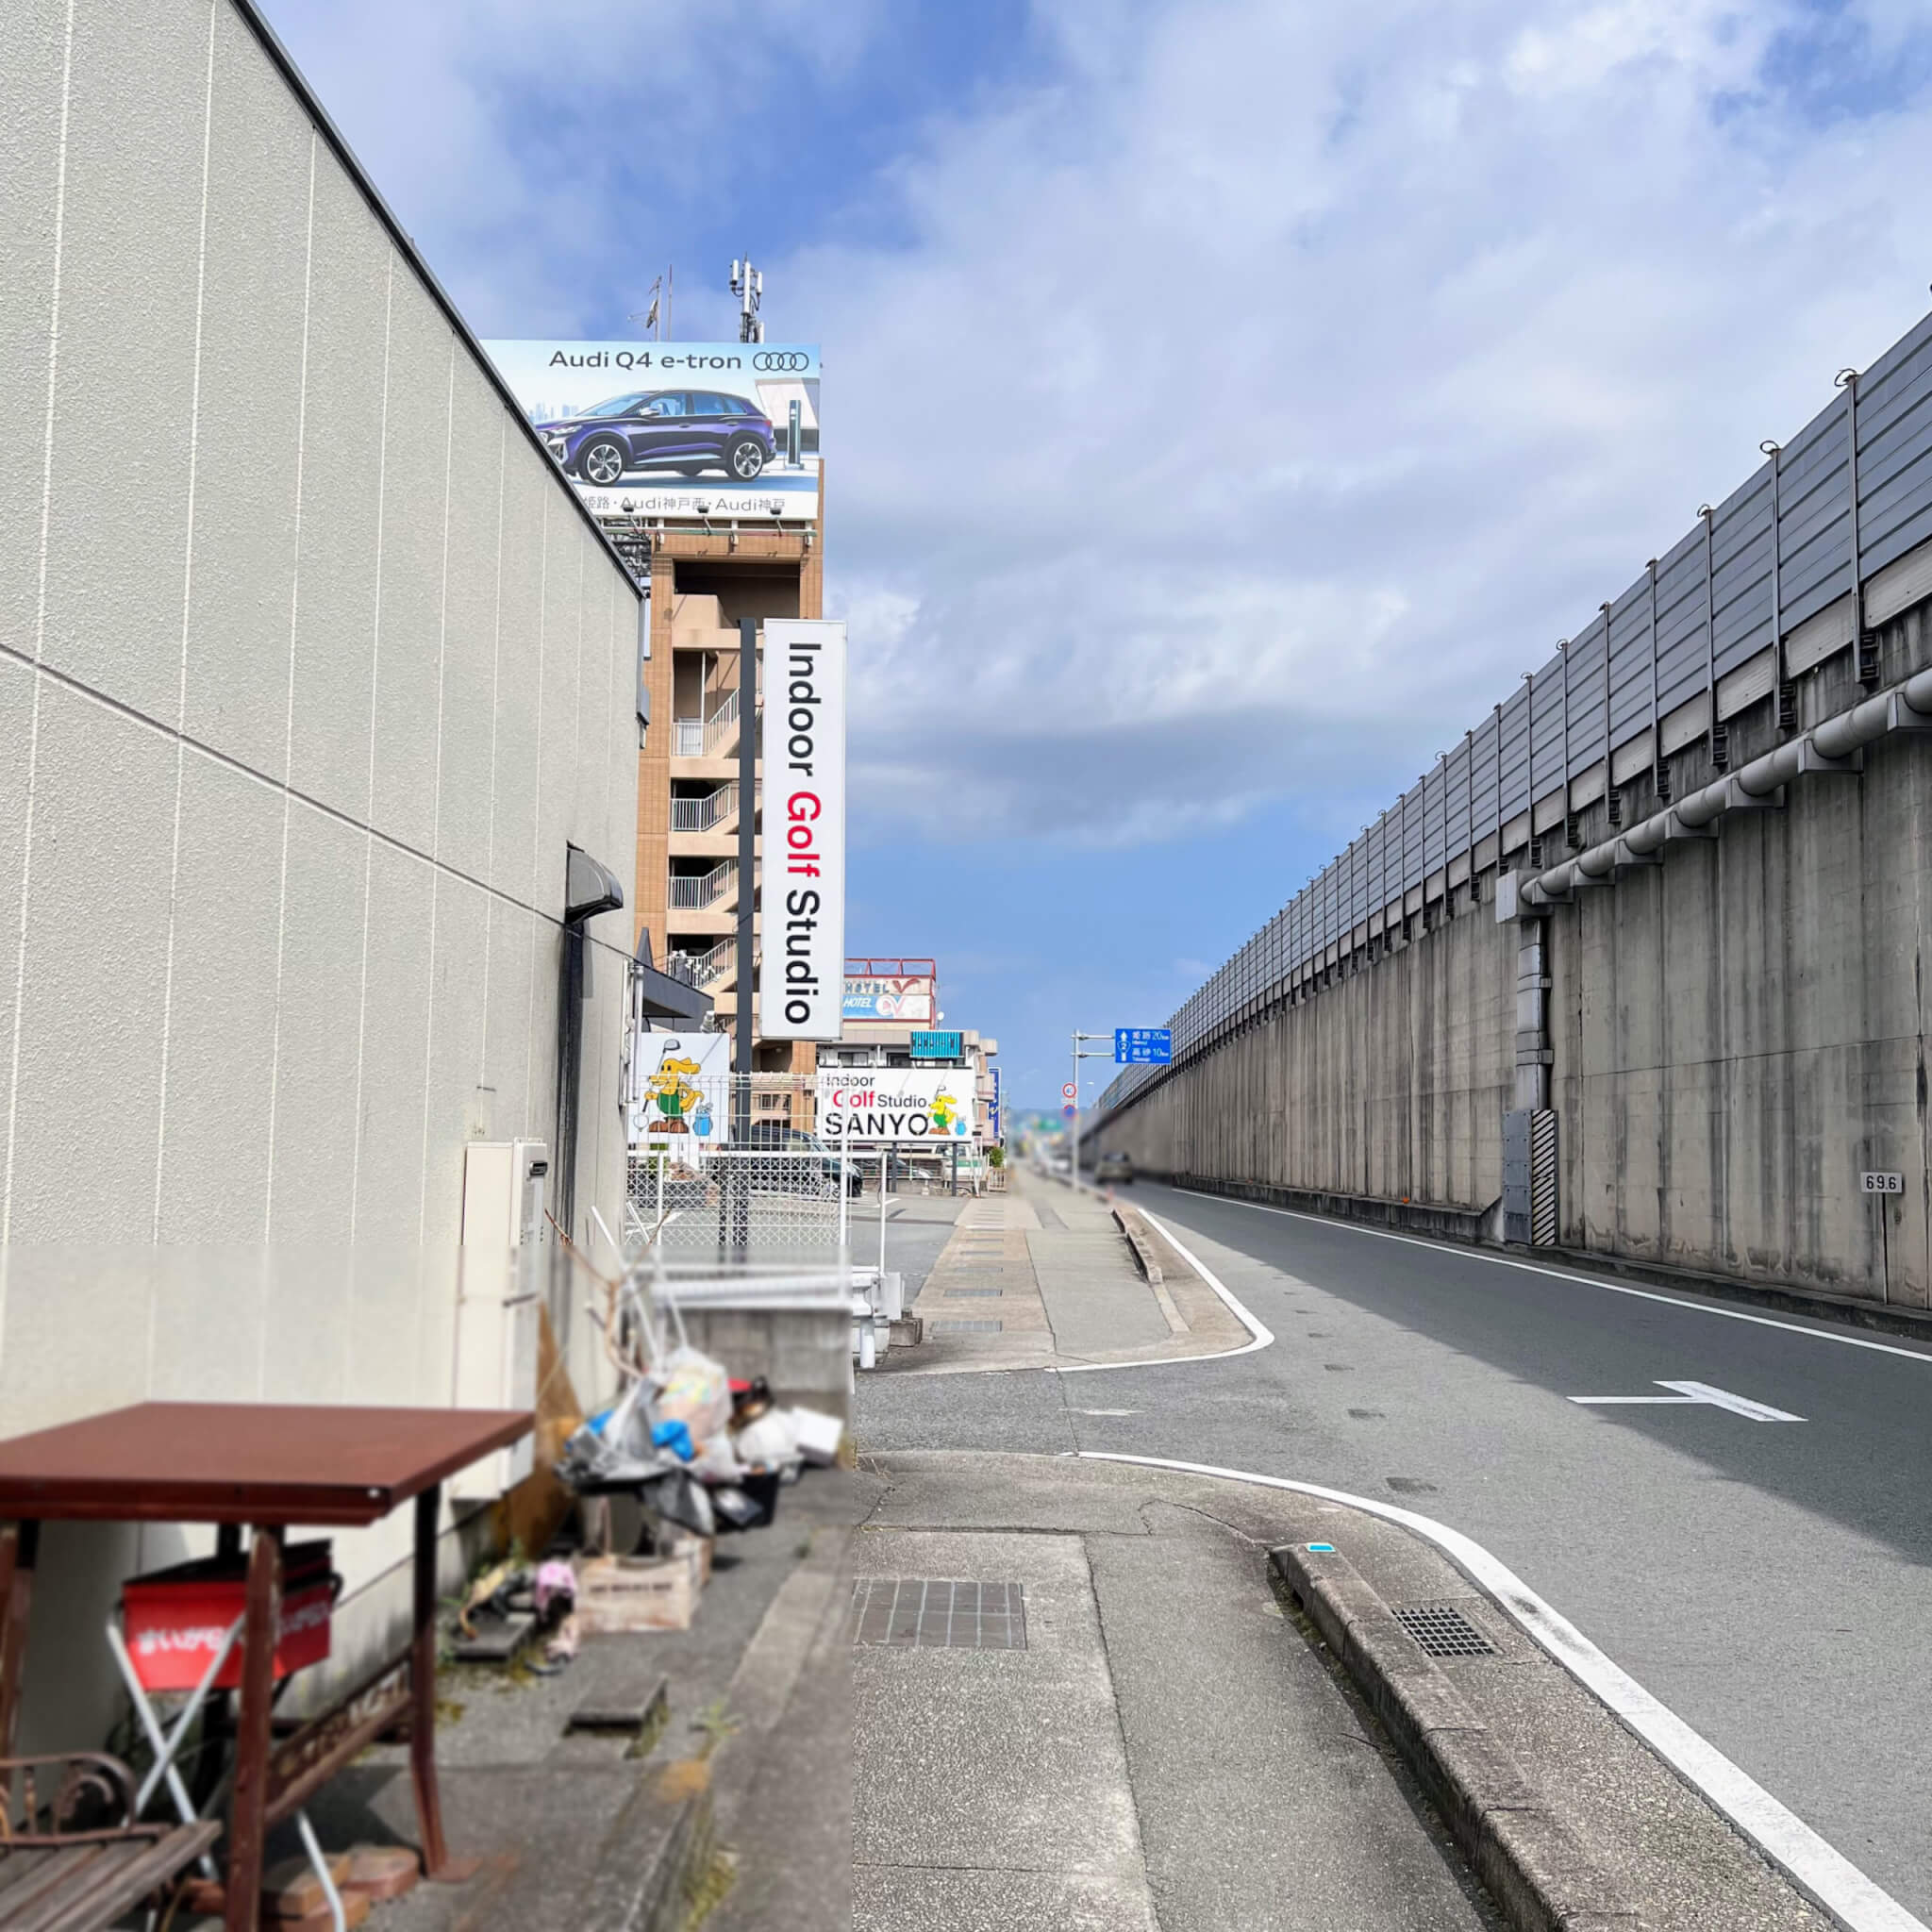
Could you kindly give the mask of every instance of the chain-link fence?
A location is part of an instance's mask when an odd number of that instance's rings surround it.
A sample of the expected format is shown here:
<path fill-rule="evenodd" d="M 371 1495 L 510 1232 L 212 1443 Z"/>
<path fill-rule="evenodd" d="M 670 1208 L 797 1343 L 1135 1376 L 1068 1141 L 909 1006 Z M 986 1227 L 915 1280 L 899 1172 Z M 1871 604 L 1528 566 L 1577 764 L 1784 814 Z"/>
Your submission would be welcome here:
<path fill-rule="evenodd" d="M 847 1227 L 845 1162 L 822 1151 L 699 1143 L 675 1150 L 646 1143 L 630 1156 L 624 1245 L 630 1253 L 652 1247 L 663 1253 L 774 1257 L 834 1254 L 844 1244 Z"/>

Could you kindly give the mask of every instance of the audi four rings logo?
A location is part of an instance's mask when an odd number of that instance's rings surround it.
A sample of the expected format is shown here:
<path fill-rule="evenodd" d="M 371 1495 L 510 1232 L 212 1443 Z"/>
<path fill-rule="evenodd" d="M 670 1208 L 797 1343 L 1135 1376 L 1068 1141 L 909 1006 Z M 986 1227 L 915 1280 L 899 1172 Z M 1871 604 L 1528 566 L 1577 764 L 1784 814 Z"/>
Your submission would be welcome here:
<path fill-rule="evenodd" d="M 802 352 L 761 351 L 753 358 L 754 370 L 766 373 L 802 372 L 809 368 L 809 358 Z"/>

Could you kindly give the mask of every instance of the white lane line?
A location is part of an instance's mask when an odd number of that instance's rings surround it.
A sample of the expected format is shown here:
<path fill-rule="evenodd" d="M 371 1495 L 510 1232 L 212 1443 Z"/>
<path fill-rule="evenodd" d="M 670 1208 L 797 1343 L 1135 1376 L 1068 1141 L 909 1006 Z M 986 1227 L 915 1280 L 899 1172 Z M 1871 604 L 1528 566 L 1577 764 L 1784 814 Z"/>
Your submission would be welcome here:
<path fill-rule="evenodd" d="M 1877 1341 L 1861 1336 L 1843 1334 L 1732 1308 L 1714 1307 L 1581 1274 L 1507 1257 L 1489 1251 L 1403 1235 L 1330 1217 L 1309 1214 L 1191 1189 L 1174 1189 L 1174 1192 L 1208 1201 L 1315 1223 L 1326 1227 L 1425 1248 L 1439 1254 L 1459 1255 L 1498 1267 L 1508 1268 L 1712 1316 L 1774 1328 L 1817 1340 L 1912 1359 L 1932 1365 L 1932 1353 Z"/>
<path fill-rule="evenodd" d="M 1070 1364 L 1049 1368 L 1046 1373 L 1064 1374 L 1191 1364 L 1238 1357 L 1272 1345 L 1275 1339 L 1270 1330 L 1240 1302 L 1212 1271 L 1181 1242 L 1171 1227 L 1142 1208 L 1143 1217 L 1159 1231 L 1184 1261 L 1190 1265 L 1250 1333 L 1251 1340 L 1238 1347 L 1205 1354 L 1146 1358 L 1124 1362 Z"/>
<path fill-rule="evenodd" d="M 1400 1524 L 1441 1549 L 1466 1576 L 1491 1595 L 1519 1626 L 1786 1873 L 1798 1888 L 1847 1932 L 1932 1932 L 1885 1890 L 1635 1680 L 1484 1547 L 1446 1524 L 1398 1507 L 1310 1483 L 1185 1461 L 1117 1453 L 1080 1450 L 1078 1457 L 1158 1468 L 1291 1491 L 1354 1507 Z"/>
<path fill-rule="evenodd" d="M 1580 1406 L 1654 1406 L 1696 1405 L 1716 1407 L 1744 1418 L 1762 1423 L 1803 1423 L 1805 1418 L 1696 1381 L 1658 1381 L 1657 1386 L 1676 1392 L 1663 1396 L 1637 1395 L 1573 1396 L 1566 1399 Z"/>

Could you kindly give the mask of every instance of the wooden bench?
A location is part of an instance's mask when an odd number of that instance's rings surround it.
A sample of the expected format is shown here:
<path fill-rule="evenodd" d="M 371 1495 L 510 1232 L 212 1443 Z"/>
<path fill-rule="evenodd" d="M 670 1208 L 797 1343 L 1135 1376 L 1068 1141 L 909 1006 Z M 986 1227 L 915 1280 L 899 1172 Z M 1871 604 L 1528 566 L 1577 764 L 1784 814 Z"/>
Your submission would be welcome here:
<path fill-rule="evenodd" d="M 0 1926 L 7 1932 L 101 1932 L 141 1903 L 166 1890 L 220 1835 L 218 1820 L 189 1825 L 133 1822 L 133 1778 L 125 1766 L 105 1754 L 82 1753 L 52 1757 L 0 1758 Z M 51 1776 L 56 1788 L 43 1804 L 37 1788 Z M 18 1809 L 8 1801 L 19 1783 Z"/>

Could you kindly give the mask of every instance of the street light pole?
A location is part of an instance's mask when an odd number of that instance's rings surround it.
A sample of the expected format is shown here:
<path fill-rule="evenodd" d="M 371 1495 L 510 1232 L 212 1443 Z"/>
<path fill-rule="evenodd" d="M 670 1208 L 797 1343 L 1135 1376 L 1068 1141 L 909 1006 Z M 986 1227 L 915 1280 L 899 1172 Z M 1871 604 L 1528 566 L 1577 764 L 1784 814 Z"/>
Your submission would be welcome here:
<path fill-rule="evenodd" d="M 1092 1041 L 1111 1041 L 1113 1037 L 1110 1033 L 1076 1031 L 1072 1034 L 1073 1074 L 1073 1113 L 1070 1130 L 1071 1156 L 1070 1164 L 1070 1178 L 1077 1188 L 1080 1113 L 1079 1107 L 1080 1062 L 1088 1058 L 1111 1058 L 1111 1054 L 1087 1048 L 1086 1043 Z"/>

